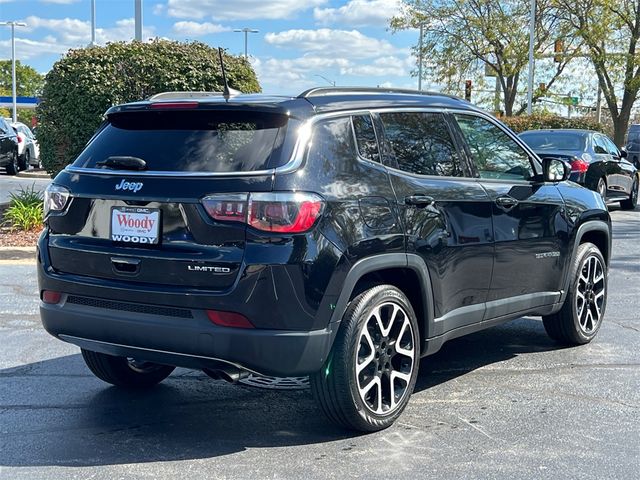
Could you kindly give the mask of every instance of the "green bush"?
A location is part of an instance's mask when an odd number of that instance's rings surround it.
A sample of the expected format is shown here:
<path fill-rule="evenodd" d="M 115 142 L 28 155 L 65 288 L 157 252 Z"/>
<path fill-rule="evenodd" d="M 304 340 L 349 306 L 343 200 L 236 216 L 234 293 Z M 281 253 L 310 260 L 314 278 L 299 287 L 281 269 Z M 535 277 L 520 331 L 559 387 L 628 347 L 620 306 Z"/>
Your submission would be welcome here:
<path fill-rule="evenodd" d="M 150 42 L 122 42 L 69 51 L 67 55 L 55 63 L 45 78 L 45 83 L 37 113 L 39 122 L 38 133 L 42 161 L 47 171 L 54 175 L 74 160 L 101 123 L 105 111 L 113 105 L 143 99 L 162 91 L 222 91 L 222 77 L 217 50 L 199 42 L 184 43 L 158 39 Z M 255 72 L 245 58 L 225 54 L 224 59 L 229 86 L 245 93 L 259 92 L 260 88 Z"/>
<path fill-rule="evenodd" d="M 35 189 L 35 184 L 30 188 L 21 188 L 18 193 L 11 193 L 9 206 L 4 214 L 4 223 L 9 225 L 14 229 L 28 231 L 42 226 L 43 218 L 43 198 L 41 193 Z"/>
<path fill-rule="evenodd" d="M 514 132 L 519 133 L 529 130 L 546 129 L 584 129 L 602 132 L 606 134 L 610 133 L 606 125 L 598 123 L 592 120 L 578 117 L 570 119 L 556 115 L 542 114 L 535 114 L 531 115 L 525 115 L 501 118 L 501 120 L 511 128 Z"/>

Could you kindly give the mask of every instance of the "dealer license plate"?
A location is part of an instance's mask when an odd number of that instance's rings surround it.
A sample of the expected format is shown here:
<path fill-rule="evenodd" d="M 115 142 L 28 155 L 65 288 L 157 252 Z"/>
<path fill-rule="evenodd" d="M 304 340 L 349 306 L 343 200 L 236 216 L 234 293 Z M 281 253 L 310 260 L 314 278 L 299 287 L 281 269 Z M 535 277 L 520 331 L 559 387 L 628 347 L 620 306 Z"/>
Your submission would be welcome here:
<path fill-rule="evenodd" d="M 160 220 L 160 209 L 132 207 L 112 207 L 111 212 L 111 241 L 140 244 L 156 244 L 159 242 Z"/>

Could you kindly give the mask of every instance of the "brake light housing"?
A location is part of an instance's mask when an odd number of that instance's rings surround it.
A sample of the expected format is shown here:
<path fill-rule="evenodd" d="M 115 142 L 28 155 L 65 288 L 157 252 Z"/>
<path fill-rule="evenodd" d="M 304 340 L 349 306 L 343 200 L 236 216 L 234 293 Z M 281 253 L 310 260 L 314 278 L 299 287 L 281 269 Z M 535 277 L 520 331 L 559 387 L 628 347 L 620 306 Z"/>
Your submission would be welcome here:
<path fill-rule="evenodd" d="M 590 164 L 586 161 L 580 158 L 574 158 L 571 162 L 571 172 L 574 173 L 586 173 L 588 169 Z"/>
<path fill-rule="evenodd" d="M 239 222 L 244 223 L 257 230 L 266 232 L 292 234 L 303 233 L 311 229 L 323 213 L 325 205 L 324 199 L 317 194 L 305 192 L 257 192 L 246 194 L 216 194 L 205 197 L 202 201 L 203 206 L 208 214 L 213 220 L 223 222 Z"/>

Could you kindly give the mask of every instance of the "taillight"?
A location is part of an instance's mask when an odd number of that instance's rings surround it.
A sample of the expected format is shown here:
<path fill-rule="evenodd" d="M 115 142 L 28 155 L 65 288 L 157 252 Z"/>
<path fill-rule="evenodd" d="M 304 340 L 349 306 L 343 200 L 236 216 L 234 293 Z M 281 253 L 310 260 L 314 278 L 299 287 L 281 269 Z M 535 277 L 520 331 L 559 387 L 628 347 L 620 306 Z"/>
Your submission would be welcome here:
<path fill-rule="evenodd" d="M 248 194 L 227 194 L 225 195 L 212 195 L 205 198 L 202 202 L 205 209 L 211 218 L 218 221 L 246 222 L 246 215 L 248 199 Z"/>
<path fill-rule="evenodd" d="M 249 194 L 222 194 L 210 195 L 202 200 L 203 205 L 209 216 L 215 220 L 225 222 L 243 222 L 254 228 L 262 231 L 278 233 L 300 233 L 310 230 L 324 210 L 324 200 L 319 195 L 303 192 L 258 192 Z"/>
<path fill-rule="evenodd" d="M 21 135 L 18 135 L 17 138 L 18 143 L 22 143 L 23 141 L 23 139 Z"/>
<path fill-rule="evenodd" d="M 64 187 L 55 184 L 51 184 L 45 189 L 44 196 L 44 215 L 45 219 L 50 213 L 59 213 L 63 211 L 67 205 L 70 195 L 69 190 Z"/>
<path fill-rule="evenodd" d="M 579 158 L 575 158 L 575 159 L 571 161 L 571 169 L 572 173 L 586 173 L 589 167 L 589 163 L 584 160 Z"/>

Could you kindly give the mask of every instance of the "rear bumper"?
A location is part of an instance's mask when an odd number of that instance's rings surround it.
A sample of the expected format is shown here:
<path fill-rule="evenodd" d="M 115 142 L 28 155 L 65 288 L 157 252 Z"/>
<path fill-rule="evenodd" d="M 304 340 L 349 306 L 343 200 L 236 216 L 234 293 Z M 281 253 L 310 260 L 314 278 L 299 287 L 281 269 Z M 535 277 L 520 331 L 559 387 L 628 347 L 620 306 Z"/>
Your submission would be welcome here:
<path fill-rule="evenodd" d="M 40 312 L 43 325 L 48 332 L 60 339 L 87 349 L 113 355 L 124 356 L 189 368 L 212 368 L 219 362 L 224 362 L 261 374 L 279 376 L 294 376 L 310 374 L 321 369 L 331 349 L 337 325 L 333 324 L 326 329 L 313 331 L 256 330 L 219 327 L 210 323 L 202 311 L 200 316 L 195 312 L 192 318 L 117 310 L 69 303 L 69 295 L 64 295 L 60 303 L 53 305 L 40 302 Z"/>
<path fill-rule="evenodd" d="M 257 288 L 250 303 L 248 296 L 238 294 L 238 290 L 226 294 L 148 285 L 135 285 L 107 280 L 59 273 L 51 268 L 47 250 L 45 230 L 39 241 L 38 262 L 38 282 L 40 291 L 49 290 L 63 293 L 58 305 L 40 303 L 40 313 L 43 326 L 53 336 L 86 349 L 113 355 L 124 356 L 189 368 L 213 368 L 224 362 L 261 374 L 277 376 L 300 376 L 319 371 L 329 355 L 339 324 L 328 321 L 333 310 L 328 307 L 335 301 L 336 294 L 325 294 L 321 304 L 327 315 L 314 316 L 302 307 L 299 295 L 289 293 L 276 303 L 268 296 L 273 289 Z M 238 312 L 244 314 L 259 328 L 251 329 L 221 327 L 211 323 L 206 314 L 206 309 Z M 266 325 L 280 325 L 273 329 Z"/>

